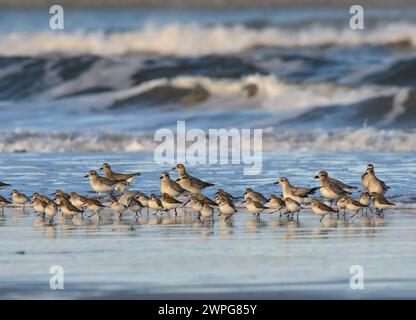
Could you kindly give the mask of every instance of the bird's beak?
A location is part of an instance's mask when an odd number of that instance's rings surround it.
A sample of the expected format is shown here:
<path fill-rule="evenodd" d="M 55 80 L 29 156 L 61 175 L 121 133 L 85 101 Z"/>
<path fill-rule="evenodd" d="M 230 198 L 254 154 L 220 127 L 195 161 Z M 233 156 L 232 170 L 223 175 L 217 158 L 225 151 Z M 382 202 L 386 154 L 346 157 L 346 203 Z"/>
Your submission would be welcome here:
<path fill-rule="evenodd" d="M 84 176 L 84 178 L 88 178 L 88 174 Z"/>
<path fill-rule="evenodd" d="M 100 167 L 99 170 L 103 170 L 103 167 Z"/>
<path fill-rule="evenodd" d="M 161 175 L 160 180 L 163 178 Z"/>
<path fill-rule="evenodd" d="M 313 178 L 318 179 L 320 177 L 317 175 Z"/>
<path fill-rule="evenodd" d="M 171 171 L 176 170 L 176 167 L 173 167 L 171 170 Z"/>
<path fill-rule="evenodd" d="M 272 184 L 276 184 L 275 185 L 279 184 L 279 181 L 277 181 Z"/>
<path fill-rule="evenodd" d="M 242 203 L 246 203 L 246 200 L 243 200 Z"/>

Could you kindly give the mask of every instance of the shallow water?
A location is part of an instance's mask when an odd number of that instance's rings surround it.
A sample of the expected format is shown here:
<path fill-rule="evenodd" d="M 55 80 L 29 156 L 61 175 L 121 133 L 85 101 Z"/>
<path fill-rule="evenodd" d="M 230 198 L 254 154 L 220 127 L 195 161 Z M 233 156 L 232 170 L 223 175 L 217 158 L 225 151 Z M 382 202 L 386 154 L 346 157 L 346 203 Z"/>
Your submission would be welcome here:
<path fill-rule="evenodd" d="M 298 221 L 289 221 L 276 215 L 263 214 L 259 222 L 242 207 L 228 225 L 215 217 L 215 224 L 200 224 L 190 211 L 180 212 L 176 220 L 166 215 L 160 218 L 144 213 L 137 221 L 130 212 L 119 221 L 107 210 L 101 223 L 94 219 L 74 219 L 73 223 L 67 223 L 58 218 L 54 225 L 47 225 L 35 217 L 29 207 L 23 214 L 21 208 L 8 208 L 0 221 L 0 298 L 80 298 L 84 297 L 147 298 L 163 297 L 184 298 L 232 298 L 272 298 L 307 297 L 311 298 L 416 297 L 416 264 L 414 244 L 416 240 L 416 212 L 414 204 L 416 196 L 414 153 L 393 154 L 365 153 L 264 153 L 262 173 L 256 176 L 243 176 L 241 166 L 207 166 L 189 167 L 191 173 L 213 182 L 236 195 L 240 195 L 245 187 L 252 187 L 267 194 L 280 192 L 280 188 L 272 184 L 280 176 L 285 175 L 296 185 L 314 186 L 317 182 L 312 178 L 319 169 L 327 169 L 331 175 L 359 187 L 360 175 L 369 161 L 375 164 L 377 174 L 391 186 L 387 197 L 398 204 L 397 208 L 386 212 L 384 219 L 374 216 L 319 221 L 309 208 L 302 210 Z M 0 179 L 28 194 L 35 191 L 49 194 L 58 187 L 66 191 L 88 192 L 90 188 L 83 176 L 88 169 L 98 168 L 102 162 L 107 161 L 120 171 L 142 171 L 143 175 L 136 180 L 135 188 L 146 193 L 158 192 L 159 173 L 172 167 L 155 165 L 152 153 L 125 154 L 84 153 L 2 154 L 0 158 Z M 49 268 L 53 265 L 62 265 L 65 273 L 65 290 L 51 290 L 49 286 Z M 351 265 L 361 265 L 364 271 L 364 290 L 352 290 L 349 286 Z M 205 194 L 212 195 L 215 190 L 207 190 Z M 10 189 L 0 192 L 5 196 Z"/>

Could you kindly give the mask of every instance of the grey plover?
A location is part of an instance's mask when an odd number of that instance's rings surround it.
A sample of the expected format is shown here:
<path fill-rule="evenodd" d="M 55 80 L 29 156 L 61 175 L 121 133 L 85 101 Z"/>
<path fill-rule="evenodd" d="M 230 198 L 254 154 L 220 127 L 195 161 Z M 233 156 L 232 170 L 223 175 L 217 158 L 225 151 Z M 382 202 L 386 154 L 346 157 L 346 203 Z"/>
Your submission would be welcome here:
<path fill-rule="evenodd" d="M 108 163 L 104 163 L 100 169 L 101 170 L 103 170 L 104 174 L 105 177 L 111 180 L 116 181 L 126 181 L 130 183 L 132 183 L 134 178 L 135 178 L 140 175 L 141 175 L 141 172 L 132 173 L 128 174 L 119 173 L 112 171 L 111 167 Z"/>
<path fill-rule="evenodd" d="M 273 184 L 280 184 L 282 191 L 283 199 L 285 199 L 289 197 L 299 203 L 308 203 L 310 199 L 309 200 L 308 196 L 313 194 L 320 188 L 318 187 L 309 188 L 301 187 L 296 187 L 290 184 L 289 180 L 285 177 L 280 177 L 278 181 Z"/>
<path fill-rule="evenodd" d="M 344 195 L 350 194 L 342 188 L 336 184 L 331 182 L 326 172 L 325 171 L 321 171 L 314 178 L 319 179 L 320 187 L 320 192 L 322 196 L 323 197 L 331 201 L 331 203 L 335 200 Z"/>
<path fill-rule="evenodd" d="M 191 180 L 195 182 L 199 185 L 200 185 L 202 189 L 209 187 L 214 185 L 214 184 L 206 182 L 188 174 L 183 164 L 178 164 L 171 170 L 177 170 L 179 177 L 181 178 L 185 176 L 186 176 Z"/>

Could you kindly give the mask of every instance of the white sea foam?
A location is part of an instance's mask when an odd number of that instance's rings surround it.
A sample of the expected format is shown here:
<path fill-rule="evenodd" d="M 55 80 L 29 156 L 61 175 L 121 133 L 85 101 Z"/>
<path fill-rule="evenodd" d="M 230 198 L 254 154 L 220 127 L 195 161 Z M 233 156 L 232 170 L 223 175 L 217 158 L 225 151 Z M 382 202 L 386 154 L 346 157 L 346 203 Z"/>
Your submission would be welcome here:
<path fill-rule="evenodd" d="M 379 130 L 372 128 L 343 130 L 330 133 L 320 129 L 307 132 L 288 131 L 278 131 L 271 129 L 265 129 L 263 133 L 263 151 L 335 151 L 350 152 L 354 151 L 361 152 L 416 152 L 416 130 Z M 0 133 L 0 152 L 16 152 L 20 151 L 35 152 L 124 152 L 153 151 L 156 145 L 151 134 L 126 134 L 97 131 L 82 133 L 44 132 L 40 131 L 34 132 L 24 132 L 17 131 L 10 133 Z"/>
<path fill-rule="evenodd" d="M 303 85 L 286 83 L 273 75 L 263 75 L 255 74 L 236 79 L 218 79 L 196 76 L 181 76 L 170 79 L 164 78 L 151 80 L 129 88 L 117 90 L 106 93 L 94 94 L 75 98 L 78 102 L 72 105 L 87 106 L 95 108 L 106 108 L 117 103 L 139 95 L 153 89 L 164 86 L 169 86 L 180 89 L 192 89 L 196 87 L 201 87 L 209 93 L 206 99 L 196 103 L 199 107 L 211 110 L 218 108 L 232 109 L 257 108 L 269 110 L 281 110 L 293 112 L 297 110 L 301 111 L 308 107 L 325 106 L 340 104 L 350 104 L 378 96 L 387 96 L 396 94 L 397 88 L 373 86 L 369 85 L 357 87 L 339 86 L 329 83 L 311 84 Z M 67 82 L 44 93 L 50 97 L 57 97 L 61 95 L 69 95 L 77 90 L 86 89 L 96 83 L 88 73 L 84 76 L 91 81 L 84 81 L 82 77 L 77 80 Z M 254 87 L 255 93 L 250 96 L 247 89 L 250 85 Z"/>
<path fill-rule="evenodd" d="M 262 29 L 254 29 L 241 25 L 227 26 L 223 25 L 205 26 L 193 23 L 189 24 L 177 23 L 161 26 L 149 24 L 140 30 L 107 34 L 96 32 L 56 33 L 47 32 L 31 34 L 11 33 L 1 36 L 0 41 L 0 55 L 37 55 L 58 52 L 72 54 L 121 55 L 140 52 L 155 53 L 165 55 L 191 56 L 209 54 L 229 54 L 241 52 L 254 47 L 262 46 L 300 47 L 327 45 L 333 44 L 347 46 L 408 43 L 412 46 L 416 46 L 416 25 L 411 23 L 403 22 L 396 23 L 386 23 L 359 32 L 348 28 L 342 29 L 316 24 L 293 30 L 272 26 Z"/>

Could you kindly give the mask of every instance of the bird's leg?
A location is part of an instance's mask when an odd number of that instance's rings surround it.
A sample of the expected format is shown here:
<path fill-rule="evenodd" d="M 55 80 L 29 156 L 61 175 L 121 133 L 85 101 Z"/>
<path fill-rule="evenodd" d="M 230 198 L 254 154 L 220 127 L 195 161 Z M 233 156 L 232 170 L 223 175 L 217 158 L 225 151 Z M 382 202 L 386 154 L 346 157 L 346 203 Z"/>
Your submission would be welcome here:
<path fill-rule="evenodd" d="M 177 209 L 175 208 L 174 210 L 175 214 L 175 219 L 177 216 Z"/>

